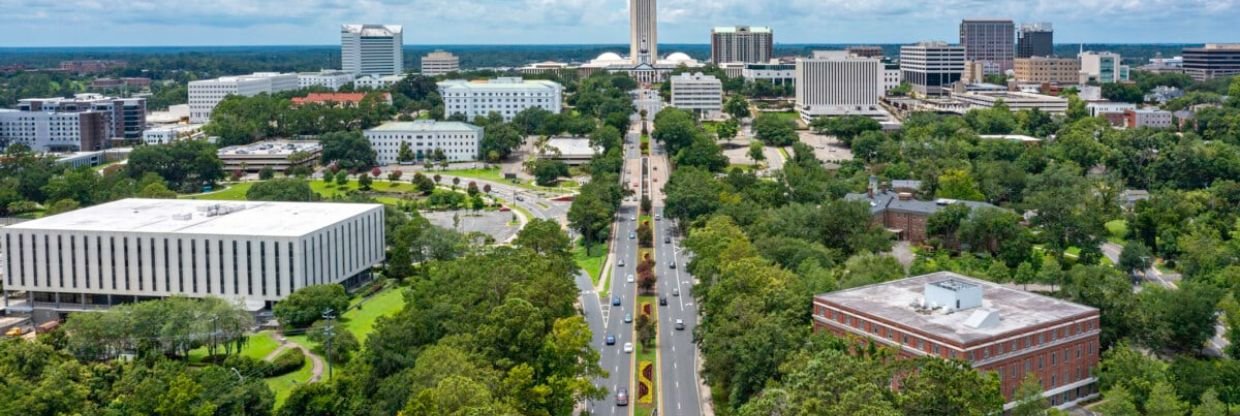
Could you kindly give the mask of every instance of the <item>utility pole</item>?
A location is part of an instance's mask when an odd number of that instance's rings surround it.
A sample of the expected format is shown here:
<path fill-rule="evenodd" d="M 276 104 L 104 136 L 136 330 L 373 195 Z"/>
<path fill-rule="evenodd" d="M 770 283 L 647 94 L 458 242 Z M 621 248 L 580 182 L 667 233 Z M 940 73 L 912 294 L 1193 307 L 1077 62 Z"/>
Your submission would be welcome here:
<path fill-rule="evenodd" d="M 335 317 L 334 312 L 330 307 L 323 312 L 322 316 L 327 322 L 324 332 L 326 343 L 327 361 L 329 376 L 329 381 L 332 377 L 332 341 L 334 337 L 334 323 Z"/>

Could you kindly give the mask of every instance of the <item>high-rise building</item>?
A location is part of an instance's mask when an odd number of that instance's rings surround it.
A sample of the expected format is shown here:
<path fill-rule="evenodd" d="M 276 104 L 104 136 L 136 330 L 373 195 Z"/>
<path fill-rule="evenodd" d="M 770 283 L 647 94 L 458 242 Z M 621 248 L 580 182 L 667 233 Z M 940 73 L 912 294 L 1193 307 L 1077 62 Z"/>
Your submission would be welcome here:
<path fill-rule="evenodd" d="M 404 72 L 403 45 L 403 26 L 395 25 L 347 24 L 341 27 L 342 70 L 358 75 L 398 75 Z"/>
<path fill-rule="evenodd" d="M 1015 24 L 1010 20 L 984 19 L 967 19 L 962 21 L 959 32 L 960 44 L 965 48 L 966 60 L 983 63 L 986 74 L 1000 74 L 1012 68 L 1014 55 Z"/>
<path fill-rule="evenodd" d="M 773 47 L 773 31 L 767 27 L 733 26 L 716 27 L 712 30 L 711 43 L 711 61 L 716 64 L 738 62 L 743 63 L 768 63 L 771 58 Z"/>
<path fill-rule="evenodd" d="M 0 149 L 13 144 L 23 144 L 37 152 L 67 152 L 103 150 L 111 146 L 107 117 L 103 111 L 90 110 L 74 112 L 28 111 L 0 109 Z"/>
<path fill-rule="evenodd" d="M 429 120 L 418 120 L 411 122 L 390 122 L 363 132 L 376 153 L 378 163 L 384 165 L 403 163 L 411 164 L 433 159 L 436 153 L 441 153 L 450 162 L 463 162 L 479 160 L 483 135 L 483 128 L 462 122 L 448 122 Z M 403 146 L 408 146 L 412 159 L 400 160 L 400 151 Z"/>
<path fill-rule="evenodd" d="M 900 65 L 903 81 L 909 83 L 915 94 L 923 96 L 935 96 L 942 95 L 949 89 L 951 84 L 960 81 L 965 71 L 965 47 L 960 45 L 950 45 L 944 42 L 924 42 L 913 45 L 901 46 Z"/>
<path fill-rule="evenodd" d="M 544 80 L 524 80 L 518 77 L 503 77 L 484 82 L 472 82 L 464 80 L 449 80 L 438 83 L 439 92 L 444 101 L 445 114 L 449 116 L 460 113 L 468 120 L 473 120 L 479 116 L 486 116 L 493 112 L 502 116 L 506 121 L 510 121 L 517 113 L 530 108 L 540 108 L 557 115 L 562 109 L 562 86 L 556 82 Z"/>
<path fill-rule="evenodd" d="M 884 93 L 884 66 L 879 59 L 853 56 L 844 51 L 814 51 L 814 57 L 797 59 L 796 64 L 795 100 L 797 109 L 805 120 L 823 116 L 868 115 L 882 116 L 886 114 L 878 110 L 879 100 Z"/>
<path fill-rule="evenodd" d="M 1203 47 L 1197 48 L 1184 48 L 1183 53 L 1183 71 L 1197 81 L 1203 81 L 1240 74 L 1240 44 L 1207 44 Z"/>
<path fill-rule="evenodd" d="M 421 75 L 434 76 L 460 71 L 459 58 L 453 54 L 442 50 L 436 50 L 421 58 Z"/>
<path fill-rule="evenodd" d="M 222 100 L 229 95 L 236 95 L 246 97 L 251 97 L 263 93 L 272 93 L 299 89 L 300 81 L 298 74 L 292 73 L 283 74 L 279 73 L 255 73 L 250 75 L 223 77 L 215 79 L 191 81 L 188 85 L 188 98 L 190 109 L 190 122 L 197 124 L 204 124 L 209 121 L 214 108 Z"/>
<path fill-rule="evenodd" d="M 700 73 L 684 73 L 671 77 L 671 106 L 682 109 L 704 113 L 722 111 L 723 94 L 722 82 L 714 76 Z"/>
<path fill-rule="evenodd" d="M 1050 83 L 1064 85 L 1070 85 L 1078 83 L 1081 69 L 1080 59 L 1037 56 L 1026 58 L 1018 58 L 1014 60 L 1015 81 L 1022 83 Z"/>
<path fill-rule="evenodd" d="M 1041 22 L 1043 23 L 1030 23 L 1022 24 L 1018 36 L 1016 58 L 1044 57 L 1054 56 L 1053 44 L 1054 32 L 1051 23 Z"/>
<path fill-rule="evenodd" d="M 629 4 L 630 10 L 630 58 L 634 65 L 646 64 L 651 65 L 655 64 L 658 58 L 657 11 L 656 0 L 630 0 Z"/>
<path fill-rule="evenodd" d="M 4 301 L 9 311 L 51 310 L 56 311 L 94 310 L 145 299 L 174 296 L 223 298 L 255 311 L 268 308 L 296 290 L 311 285 L 340 283 L 353 286 L 370 279 L 372 267 L 384 260 L 384 210 L 381 204 L 358 204 L 125 199 L 0 228 L 4 273 Z"/>
<path fill-rule="evenodd" d="M 1122 56 L 1111 52 L 1096 52 L 1088 51 L 1080 53 L 1079 57 L 1081 69 L 1079 83 L 1084 84 L 1091 82 L 1106 83 L 1124 82 L 1129 80 L 1129 67 L 1122 64 Z"/>
<path fill-rule="evenodd" d="M 1098 309 L 948 272 L 930 274 L 818 295 L 813 299 L 813 330 L 850 338 L 856 337 L 893 350 L 901 357 L 912 358 L 930 357 L 963 361 L 979 372 L 996 374 L 1001 393 L 1008 402 L 1003 408 L 1010 410 L 1021 398 L 1016 394 L 1023 380 L 1033 374 L 1041 384 L 1042 394 L 1051 405 L 1064 407 L 1097 396 L 1098 387 L 1094 372 L 1100 359 L 1100 313 Z"/>
<path fill-rule="evenodd" d="M 146 98 L 123 98 L 109 97 L 97 94 L 78 94 L 70 98 L 47 98 L 25 99 L 20 100 L 17 107 L 19 111 L 28 112 L 74 113 L 90 111 L 96 111 L 103 115 L 106 126 L 103 139 L 111 139 L 137 141 L 141 139 L 143 131 L 146 126 Z"/>

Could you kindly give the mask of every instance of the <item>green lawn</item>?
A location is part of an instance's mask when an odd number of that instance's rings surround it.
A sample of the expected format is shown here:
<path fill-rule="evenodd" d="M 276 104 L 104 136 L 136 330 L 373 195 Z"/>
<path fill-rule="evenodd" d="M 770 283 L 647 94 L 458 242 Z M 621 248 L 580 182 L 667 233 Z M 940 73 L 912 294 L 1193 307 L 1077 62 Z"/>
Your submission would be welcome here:
<path fill-rule="evenodd" d="M 1123 245 L 1127 243 L 1128 229 L 1127 224 L 1125 220 L 1119 219 L 1121 220 L 1114 220 L 1106 223 L 1105 225 L 1108 232 L 1108 241 L 1116 244 Z"/>
<path fill-rule="evenodd" d="M 212 200 L 246 200 L 246 194 L 253 184 L 249 182 L 230 184 L 226 189 L 210 193 L 193 195 L 184 197 L 189 199 Z"/>
<path fill-rule="evenodd" d="M 366 300 L 361 308 L 352 307 L 361 302 L 361 297 L 351 300 L 351 308 L 341 316 L 338 322 L 340 326 L 354 334 L 358 341 L 364 344 L 367 336 L 373 332 L 375 323 L 379 317 L 393 315 L 404 307 L 403 288 L 396 287 L 385 289 L 372 297 Z M 314 350 L 318 347 L 318 344 L 310 340 L 303 334 L 301 335 L 289 335 L 287 338 Z"/>
<path fill-rule="evenodd" d="M 246 194 L 255 182 L 244 182 L 229 185 L 226 189 L 216 192 L 186 196 L 183 198 L 207 200 L 246 200 Z M 313 180 L 309 182 L 312 190 L 321 195 L 325 200 L 347 191 L 360 189 L 357 181 L 353 180 L 344 185 L 329 184 L 320 180 Z M 415 192 L 413 185 L 408 182 L 398 182 L 394 183 L 383 180 L 376 180 L 372 185 L 371 193 L 390 194 L 410 193 Z M 399 198 L 381 196 L 376 198 L 379 202 L 387 204 L 394 205 Z M 444 185 L 450 185 L 449 181 Z"/>
<path fill-rule="evenodd" d="M 630 391 L 631 401 L 635 404 L 636 415 L 644 415 L 649 414 L 654 410 L 658 408 L 659 392 L 658 380 L 659 368 L 657 357 L 658 347 L 646 348 L 639 342 L 635 342 L 634 378 L 640 377 L 641 361 L 647 361 L 653 364 L 654 372 L 652 379 L 653 401 L 649 404 L 644 404 L 637 401 L 638 390 Z M 657 327 L 659 321 L 657 301 L 654 296 L 642 296 L 638 298 L 638 305 L 646 304 L 650 304 L 652 312 L 651 318 Z M 638 339 L 635 335 L 634 339 Z"/>
<path fill-rule="evenodd" d="M 313 364 L 310 358 L 306 357 L 305 363 L 300 370 L 279 377 L 269 378 L 265 380 L 268 386 L 273 392 L 275 396 L 275 408 L 278 409 L 288 397 L 294 387 L 300 384 L 305 384 L 313 374 Z"/>
<path fill-rule="evenodd" d="M 240 352 L 241 355 L 257 360 L 263 360 L 268 354 L 277 349 L 279 345 L 277 341 L 271 337 L 271 331 L 263 331 L 248 336 L 248 339 Z M 190 351 L 188 356 L 190 363 L 199 363 L 207 357 L 207 347 L 204 346 Z"/>
<path fill-rule="evenodd" d="M 786 161 L 791 159 L 791 157 L 787 150 L 783 147 L 779 147 L 778 150 L 781 155 L 785 160 Z"/>
<path fill-rule="evenodd" d="M 470 169 L 448 170 L 437 172 L 424 172 L 425 175 L 432 177 L 436 174 L 448 176 L 455 176 L 463 178 L 471 178 L 493 182 L 506 183 L 511 182 L 505 178 L 500 168 L 492 168 L 490 169 Z M 466 186 L 464 182 L 462 186 Z"/>
<path fill-rule="evenodd" d="M 602 286 L 600 293 L 600 298 L 605 301 L 609 300 L 610 283 L 614 269 L 608 269 L 603 281 Z"/>
<path fill-rule="evenodd" d="M 587 255 L 585 247 L 580 240 L 574 245 L 573 253 L 575 262 L 588 274 L 595 285 L 597 285 L 602 273 L 604 259 L 606 258 L 608 250 L 606 243 L 598 243 L 593 246 L 591 252 Z"/>

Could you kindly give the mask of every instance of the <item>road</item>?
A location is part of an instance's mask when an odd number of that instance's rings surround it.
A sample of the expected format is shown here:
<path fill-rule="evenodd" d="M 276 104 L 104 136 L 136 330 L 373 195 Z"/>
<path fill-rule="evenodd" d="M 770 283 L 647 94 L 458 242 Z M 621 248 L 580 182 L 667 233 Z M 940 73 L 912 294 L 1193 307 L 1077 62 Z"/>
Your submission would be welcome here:
<path fill-rule="evenodd" d="M 700 382 L 697 375 L 697 349 L 693 339 L 693 331 L 697 322 L 697 309 L 692 296 L 693 279 L 683 267 L 687 261 L 681 254 L 680 240 L 672 230 L 672 220 L 655 221 L 656 265 L 657 286 L 660 297 L 666 296 L 668 304 L 660 307 L 659 344 L 661 380 L 662 415 L 702 415 L 699 388 Z M 675 323 L 679 319 L 685 326 L 682 330 L 676 330 Z M 663 207 L 655 206 L 656 214 L 662 216 Z"/>

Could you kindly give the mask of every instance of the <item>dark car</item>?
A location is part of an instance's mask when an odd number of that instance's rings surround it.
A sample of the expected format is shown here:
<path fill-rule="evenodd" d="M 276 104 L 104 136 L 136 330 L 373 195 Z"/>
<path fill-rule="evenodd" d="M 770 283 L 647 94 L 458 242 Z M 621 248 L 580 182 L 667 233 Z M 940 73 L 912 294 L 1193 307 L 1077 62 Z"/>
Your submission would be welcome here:
<path fill-rule="evenodd" d="M 618 296 L 613 296 L 612 301 L 612 305 L 615 306 L 621 306 L 621 298 Z"/>
<path fill-rule="evenodd" d="M 669 268 L 672 269 L 676 269 L 676 263 L 674 262 L 670 262 L 669 264 Z"/>
<path fill-rule="evenodd" d="M 661 296 L 659 300 L 660 307 L 661 306 L 666 306 L 667 304 L 667 297 L 665 296 Z"/>
<path fill-rule="evenodd" d="M 671 238 L 666 236 L 665 235 L 664 243 L 666 244 L 670 244 L 671 242 Z"/>
<path fill-rule="evenodd" d="M 607 345 L 615 345 L 616 341 L 616 337 L 613 335 L 607 335 L 605 339 L 606 346 Z"/>
<path fill-rule="evenodd" d="M 619 406 L 628 406 L 628 392 L 626 388 L 621 388 L 617 390 L 615 397 L 616 405 Z"/>

